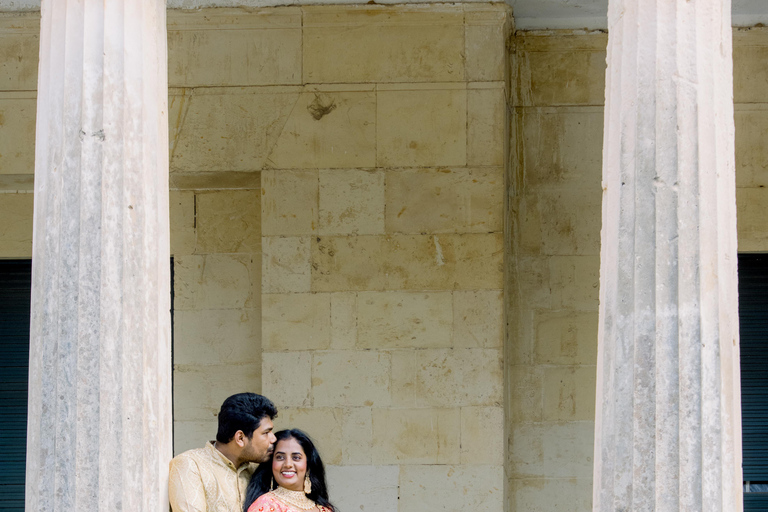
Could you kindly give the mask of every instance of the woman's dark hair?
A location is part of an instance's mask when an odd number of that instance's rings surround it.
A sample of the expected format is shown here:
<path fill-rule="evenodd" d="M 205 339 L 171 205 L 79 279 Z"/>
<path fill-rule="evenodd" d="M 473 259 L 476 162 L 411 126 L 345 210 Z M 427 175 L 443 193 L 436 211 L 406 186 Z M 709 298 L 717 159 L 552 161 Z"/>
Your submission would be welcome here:
<path fill-rule="evenodd" d="M 251 393 L 240 393 L 228 397 L 222 404 L 218 417 L 218 431 L 216 437 L 217 441 L 225 444 L 231 441 L 237 431 L 241 430 L 250 439 L 264 417 L 275 418 L 277 414 L 277 409 L 271 401 L 262 395 Z"/>
<path fill-rule="evenodd" d="M 311 484 L 312 490 L 307 496 L 318 505 L 325 507 L 331 511 L 336 512 L 336 508 L 331 503 L 328 496 L 324 465 L 314 444 L 308 435 L 299 429 L 290 429 L 276 432 L 275 450 L 280 440 L 295 439 L 303 449 L 307 460 L 307 471 Z M 273 479 L 272 468 L 273 452 L 268 461 L 260 464 L 252 476 L 247 488 L 244 510 L 246 512 L 250 506 L 258 497 L 269 492 Z"/>

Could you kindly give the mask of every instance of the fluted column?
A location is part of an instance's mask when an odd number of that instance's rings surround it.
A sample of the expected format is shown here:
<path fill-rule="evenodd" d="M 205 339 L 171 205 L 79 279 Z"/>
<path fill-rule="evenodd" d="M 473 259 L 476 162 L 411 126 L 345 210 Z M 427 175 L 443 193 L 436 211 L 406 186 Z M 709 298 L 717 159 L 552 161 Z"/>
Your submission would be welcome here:
<path fill-rule="evenodd" d="M 670 1 L 610 0 L 603 173 L 603 217 L 600 286 L 600 311 L 593 511 L 741 511 L 741 446 L 736 258 L 736 230 L 730 0 L 674 0 Z"/>
<path fill-rule="evenodd" d="M 167 511 L 167 467 L 171 456 L 170 271 L 168 211 L 167 91 L 165 8 L 164 0 L 42 0 L 36 143 L 29 407 L 26 486 L 26 511 Z"/>

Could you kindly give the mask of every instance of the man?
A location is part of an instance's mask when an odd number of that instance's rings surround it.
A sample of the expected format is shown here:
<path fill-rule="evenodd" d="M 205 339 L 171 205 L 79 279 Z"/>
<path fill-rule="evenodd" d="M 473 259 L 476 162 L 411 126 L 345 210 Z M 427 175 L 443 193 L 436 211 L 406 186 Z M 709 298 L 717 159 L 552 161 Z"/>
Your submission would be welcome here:
<path fill-rule="evenodd" d="M 242 512 L 247 484 L 258 463 L 269 461 L 274 446 L 273 421 L 277 414 L 274 404 L 267 398 L 254 393 L 240 393 L 228 397 L 222 405 L 218 418 L 218 431 L 215 441 L 209 441 L 204 448 L 192 449 L 177 456 L 170 462 L 169 495 L 172 512 Z"/>

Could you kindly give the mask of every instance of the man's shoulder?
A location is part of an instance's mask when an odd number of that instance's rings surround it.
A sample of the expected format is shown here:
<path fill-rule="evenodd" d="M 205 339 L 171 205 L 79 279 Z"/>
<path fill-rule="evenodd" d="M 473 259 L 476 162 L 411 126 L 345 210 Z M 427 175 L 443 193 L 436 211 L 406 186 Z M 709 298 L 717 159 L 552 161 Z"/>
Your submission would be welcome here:
<path fill-rule="evenodd" d="M 175 466 L 186 465 L 193 463 L 196 464 L 202 461 L 209 460 L 210 458 L 209 448 L 207 447 L 196 448 L 188 450 L 174 457 L 171 461 L 171 467 Z"/>

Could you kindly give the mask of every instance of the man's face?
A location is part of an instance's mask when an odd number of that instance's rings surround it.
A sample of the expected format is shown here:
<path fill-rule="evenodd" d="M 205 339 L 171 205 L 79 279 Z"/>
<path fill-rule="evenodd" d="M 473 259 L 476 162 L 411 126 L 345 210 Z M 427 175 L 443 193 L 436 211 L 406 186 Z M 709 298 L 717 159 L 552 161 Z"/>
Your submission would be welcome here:
<path fill-rule="evenodd" d="M 246 436 L 245 443 L 241 457 L 244 462 L 253 462 L 262 463 L 268 461 L 272 453 L 276 439 L 273 430 L 273 421 L 268 417 L 262 418 L 258 427 L 254 432 L 250 440 Z"/>

